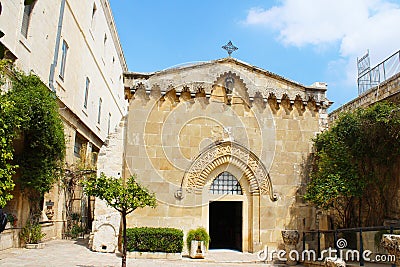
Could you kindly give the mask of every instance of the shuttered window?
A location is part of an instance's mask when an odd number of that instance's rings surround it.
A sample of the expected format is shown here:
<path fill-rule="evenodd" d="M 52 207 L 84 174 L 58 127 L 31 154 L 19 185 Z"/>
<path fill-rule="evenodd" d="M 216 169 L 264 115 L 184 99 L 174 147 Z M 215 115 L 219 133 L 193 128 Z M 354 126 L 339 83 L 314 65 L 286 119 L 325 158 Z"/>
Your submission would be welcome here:
<path fill-rule="evenodd" d="M 101 121 L 101 112 L 102 104 L 102 100 L 103 99 L 99 98 L 98 111 L 98 116 L 97 121 L 99 125 Z"/>
<path fill-rule="evenodd" d="M 111 113 L 109 113 L 108 116 L 108 124 L 107 129 L 108 127 L 107 131 L 107 135 L 108 134 L 110 133 L 111 121 Z"/>
<path fill-rule="evenodd" d="M 22 35 L 26 38 L 27 38 L 28 34 L 28 32 L 31 16 L 34 4 L 30 4 L 32 5 L 25 5 L 24 8 L 22 23 L 21 30 Z"/>
<path fill-rule="evenodd" d="M 84 108 L 87 109 L 88 99 L 88 95 L 89 91 L 90 81 L 88 77 L 86 79 L 86 84 L 84 98 Z"/>
<path fill-rule="evenodd" d="M 81 150 L 84 144 L 87 143 L 87 139 L 86 141 L 85 138 L 78 133 L 76 131 L 74 146 L 74 154 L 75 156 L 80 158 L 81 156 Z"/>
<path fill-rule="evenodd" d="M 64 39 L 63 41 L 62 50 L 62 55 L 60 69 L 60 75 L 59 73 L 60 78 L 64 79 L 65 68 L 67 55 L 68 47 L 68 46 Z"/>

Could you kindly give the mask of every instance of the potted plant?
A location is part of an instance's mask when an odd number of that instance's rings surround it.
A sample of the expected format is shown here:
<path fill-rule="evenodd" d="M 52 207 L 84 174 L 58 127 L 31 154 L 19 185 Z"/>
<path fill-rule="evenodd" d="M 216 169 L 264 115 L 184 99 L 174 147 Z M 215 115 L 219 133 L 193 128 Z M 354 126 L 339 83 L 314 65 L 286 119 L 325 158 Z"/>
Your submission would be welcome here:
<path fill-rule="evenodd" d="M 25 247 L 28 248 L 42 248 L 44 247 L 44 243 L 40 243 L 41 239 L 46 235 L 42 232 L 41 226 L 37 223 L 29 221 L 28 221 L 25 226 L 21 229 L 20 236 L 21 240 L 25 243 Z"/>
<path fill-rule="evenodd" d="M 205 228 L 201 227 L 198 227 L 200 228 L 190 230 L 187 235 L 186 241 L 189 252 L 189 256 L 192 258 L 204 258 L 207 249 L 210 241 L 210 237 Z"/>

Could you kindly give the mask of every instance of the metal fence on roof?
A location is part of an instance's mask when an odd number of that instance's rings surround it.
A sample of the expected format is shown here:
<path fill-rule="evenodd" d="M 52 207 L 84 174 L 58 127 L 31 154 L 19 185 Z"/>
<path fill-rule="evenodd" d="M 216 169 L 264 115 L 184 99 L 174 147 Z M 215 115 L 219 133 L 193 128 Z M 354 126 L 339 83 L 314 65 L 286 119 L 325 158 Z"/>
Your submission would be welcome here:
<path fill-rule="evenodd" d="M 400 72 L 400 50 L 395 53 L 370 70 L 368 65 L 367 68 L 362 68 L 362 71 L 360 73 L 360 66 L 364 58 L 358 61 L 359 65 L 358 90 L 358 94 L 360 95 L 372 88 L 380 84 L 391 77 Z M 366 56 L 368 57 L 368 53 Z M 369 64 L 369 58 L 368 61 Z"/>

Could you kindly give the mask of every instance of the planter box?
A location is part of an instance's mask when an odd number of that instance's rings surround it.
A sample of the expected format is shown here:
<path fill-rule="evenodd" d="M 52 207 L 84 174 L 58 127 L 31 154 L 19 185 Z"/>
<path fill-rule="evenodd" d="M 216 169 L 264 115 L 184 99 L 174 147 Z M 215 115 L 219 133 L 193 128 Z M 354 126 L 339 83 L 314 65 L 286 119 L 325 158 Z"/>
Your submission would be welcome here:
<path fill-rule="evenodd" d="M 189 254 L 191 258 L 202 259 L 203 259 L 206 253 L 206 249 L 205 246 L 204 241 L 202 241 L 192 240 L 190 249 Z"/>
<path fill-rule="evenodd" d="M 178 260 L 182 259 L 182 254 L 180 253 L 175 253 L 155 252 L 141 252 L 136 251 L 132 252 L 127 252 L 127 256 L 128 258 L 143 259 L 163 259 L 174 260 Z"/>
<path fill-rule="evenodd" d="M 26 244 L 25 247 L 27 249 L 41 249 L 45 247 L 45 243 L 39 243 L 37 244 Z"/>

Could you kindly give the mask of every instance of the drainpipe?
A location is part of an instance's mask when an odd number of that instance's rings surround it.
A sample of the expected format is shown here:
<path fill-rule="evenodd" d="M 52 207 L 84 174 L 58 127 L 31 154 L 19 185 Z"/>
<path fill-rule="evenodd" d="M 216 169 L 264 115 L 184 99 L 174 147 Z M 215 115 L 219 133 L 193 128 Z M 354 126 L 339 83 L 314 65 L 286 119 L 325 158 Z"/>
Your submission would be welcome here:
<path fill-rule="evenodd" d="M 58 25 L 54 53 L 53 61 L 50 68 L 49 81 L 49 86 L 52 91 L 55 92 L 54 82 L 55 70 L 57 63 L 59 51 L 59 49 L 61 37 L 62 26 L 64 13 L 66 0 L 61 0 L 60 10 L 59 15 Z"/>

